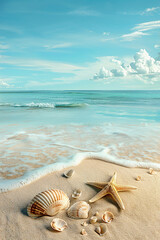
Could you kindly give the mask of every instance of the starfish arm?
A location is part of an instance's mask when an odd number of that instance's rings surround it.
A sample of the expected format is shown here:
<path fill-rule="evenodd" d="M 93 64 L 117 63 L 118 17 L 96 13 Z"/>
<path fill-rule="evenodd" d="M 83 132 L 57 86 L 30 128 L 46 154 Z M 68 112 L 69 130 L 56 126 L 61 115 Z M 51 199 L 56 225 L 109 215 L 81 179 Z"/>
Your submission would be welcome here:
<path fill-rule="evenodd" d="M 125 208 L 123 203 L 115 187 L 116 186 L 111 186 L 110 189 L 110 193 L 113 198 L 117 203 L 122 210 L 126 209 Z"/>
<path fill-rule="evenodd" d="M 92 198 L 88 201 L 91 203 L 92 203 L 98 200 L 108 194 L 109 194 L 109 186 L 107 186 L 104 188 L 99 192 Z"/>
<path fill-rule="evenodd" d="M 117 178 L 117 172 L 114 172 L 114 174 L 110 181 L 110 183 L 115 183 Z"/>
<path fill-rule="evenodd" d="M 88 185 L 94 186 L 100 189 L 102 189 L 108 184 L 105 182 L 87 182 Z"/>
<path fill-rule="evenodd" d="M 134 186 L 124 185 L 114 184 L 116 185 L 114 185 L 117 191 L 126 191 L 135 190 L 138 188 Z"/>

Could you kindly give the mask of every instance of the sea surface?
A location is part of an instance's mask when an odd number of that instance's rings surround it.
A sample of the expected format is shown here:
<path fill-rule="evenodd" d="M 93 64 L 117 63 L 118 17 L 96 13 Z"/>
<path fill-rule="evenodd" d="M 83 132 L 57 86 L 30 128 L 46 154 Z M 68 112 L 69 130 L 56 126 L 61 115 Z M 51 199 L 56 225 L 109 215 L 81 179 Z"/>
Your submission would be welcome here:
<path fill-rule="evenodd" d="M 20 177 L 27 173 L 32 172 L 36 169 L 41 169 L 41 173 L 45 167 L 53 166 L 53 163 L 67 163 L 78 153 L 99 152 L 107 148 L 110 152 L 111 156 L 117 159 L 125 161 L 128 165 L 128 161 L 160 163 L 160 91 L 155 91 L 28 91 L 0 92 L 0 180 L 11 179 L 15 179 Z"/>

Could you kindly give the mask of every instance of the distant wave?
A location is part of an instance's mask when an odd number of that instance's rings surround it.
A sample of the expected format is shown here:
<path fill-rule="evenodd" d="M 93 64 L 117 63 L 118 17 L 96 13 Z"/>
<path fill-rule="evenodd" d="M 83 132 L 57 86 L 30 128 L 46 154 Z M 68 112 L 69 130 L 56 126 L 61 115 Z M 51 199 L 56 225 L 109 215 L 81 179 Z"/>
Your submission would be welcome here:
<path fill-rule="evenodd" d="M 55 102 L 55 104 L 51 103 L 38 103 L 30 102 L 32 103 L 22 104 L 16 104 L 4 103 L 0 103 L 0 107 L 19 107 L 34 108 L 79 108 L 88 106 L 88 104 L 84 103 L 60 103 L 56 104 Z"/>

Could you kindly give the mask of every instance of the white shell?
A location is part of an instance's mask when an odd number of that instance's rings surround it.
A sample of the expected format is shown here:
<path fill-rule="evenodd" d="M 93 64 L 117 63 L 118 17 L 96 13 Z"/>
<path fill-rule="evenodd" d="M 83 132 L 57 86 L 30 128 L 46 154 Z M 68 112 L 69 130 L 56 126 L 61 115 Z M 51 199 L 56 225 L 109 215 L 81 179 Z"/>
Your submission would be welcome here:
<path fill-rule="evenodd" d="M 68 178 L 72 177 L 75 172 L 72 168 L 71 170 L 70 170 L 65 173 L 64 174 L 65 177 Z"/>
<path fill-rule="evenodd" d="M 61 232 L 59 231 L 63 231 L 66 227 L 67 229 L 67 223 L 63 220 L 59 218 L 54 218 L 56 219 L 53 219 L 51 223 L 51 227 L 55 230 Z"/>
<path fill-rule="evenodd" d="M 75 203 L 68 209 L 67 213 L 68 215 L 68 216 L 72 218 L 83 219 L 88 218 L 88 213 L 90 209 L 90 205 L 86 202 L 84 201 L 80 201 Z"/>
<path fill-rule="evenodd" d="M 82 222 L 81 225 L 82 226 L 86 227 L 87 225 L 88 227 L 88 223 L 86 222 Z"/>
<path fill-rule="evenodd" d="M 114 218 L 114 217 L 113 213 L 112 213 L 108 211 L 104 212 L 104 214 L 102 216 L 102 220 L 106 223 L 110 223 Z"/>
<path fill-rule="evenodd" d="M 72 199 L 73 198 L 77 199 L 78 198 L 81 196 L 82 192 L 80 189 L 78 189 L 74 191 L 72 195 Z"/>
<path fill-rule="evenodd" d="M 95 230 L 99 235 L 104 235 L 106 233 L 107 229 L 106 225 L 104 224 L 100 224 L 100 226 L 96 227 Z"/>
<path fill-rule="evenodd" d="M 97 222 L 97 217 L 96 216 L 92 216 L 89 221 L 90 221 L 91 224 L 93 224 Z"/>
<path fill-rule="evenodd" d="M 62 190 L 54 189 L 50 189 L 50 190 L 42 192 L 38 194 L 34 197 L 30 203 L 27 208 L 27 212 L 30 217 L 39 217 L 45 215 L 53 216 L 55 215 L 62 210 L 68 208 L 70 204 L 70 201 L 68 197 Z"/>
<path fill-rule="evenodd" d="M 82 229 L 81 231 L 81 235 L 87 235 L 87 233 L 85 229 Z"/>

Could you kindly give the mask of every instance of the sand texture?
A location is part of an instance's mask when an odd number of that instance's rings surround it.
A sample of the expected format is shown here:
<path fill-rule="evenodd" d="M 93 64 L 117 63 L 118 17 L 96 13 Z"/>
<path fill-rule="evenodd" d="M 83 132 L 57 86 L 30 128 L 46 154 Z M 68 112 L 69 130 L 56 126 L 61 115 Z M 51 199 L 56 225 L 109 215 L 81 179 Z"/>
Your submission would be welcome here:
<path fill-rule="evenodd" d="M 74 167 L 75 173 L 72 177 L 68 179 L 62 176 L 63 172 L 67 169 L 59 172 L 55 172 L 19 189 L 14 190 L 9 192 L 0 194 L 0 240 L 43 240 L 58 239 L 62 240 L 83 239 L 93 239 L 132 240 L 158 240 L 160 236 L 160 173 L 158 172 L 154 175 L 150 175 L 147 169 L 135 169 L 127 168 L 97 160 L 85 160 L 79 166 Z M 126 210 L 120 210 L 116 203 L 112 199 L 105 197 L 92 204 L 89 216 L 90 218 L 97 210 L 100 213 L 99 222 L 94 225 L 90 224 L 84 228 L 80 224 L 85 221 L 84 219 L 77 220 L 69 218 L 64 211 L 55 216 L 64 219 L 69 227 L 62 232 L 55 232 L 50 228 L 50 223 L 53 218 L 47 216 L 35 219 L 33 219 L 27 216 L 26 208 L 28 204 L 35 195 L 40 192 L 52 188 L 63 190 L 68 195 L 71 200 L 71 204 L 77 201 L 71 198 L 73 191 L 77 188 L 82 190 L 82 196 L 78 199 L 87 201 L 95 195 L 100 190 L 85 184 L 88 181 L 109 181 L 115 171 L 117 172 L 117 183 L 122 184 L 137 186 L 137 190 L 126 192 L 120 192 L 119 194 L 124 203 Z M 101 214 L 107 210 L 111 211 L 115 216 L 114 220 L 110 224 L 106 224 L 107 228 L 107 232 L 104 236 L 100 236 L 94 231 L 101 221 Z M 83 228 L 87 231 L 87 236 L 82 236 L 80 233 Z M 142 180 L 140 181 L 136 181 L 136 176 L 141 176 Z"/>

